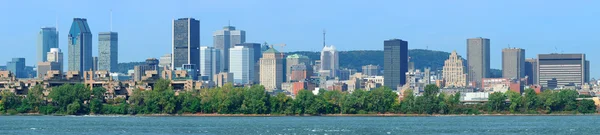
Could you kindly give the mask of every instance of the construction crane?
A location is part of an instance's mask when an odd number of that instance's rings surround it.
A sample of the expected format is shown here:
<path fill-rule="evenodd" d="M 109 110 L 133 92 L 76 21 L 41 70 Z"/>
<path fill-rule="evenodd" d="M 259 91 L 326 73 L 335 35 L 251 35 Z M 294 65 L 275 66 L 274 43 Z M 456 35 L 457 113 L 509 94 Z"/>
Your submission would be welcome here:
<path fill-rule="evenodd" d="M 280 52 L 283 52 L 283 48 L 287 45 L 283 43 L 279 44 L 269 44 L 266 42 L 265 41 L 264 45 L 270 47 L 270 48 L 274 48 L 274 46 L 278 46 L 281 47 Z"/>

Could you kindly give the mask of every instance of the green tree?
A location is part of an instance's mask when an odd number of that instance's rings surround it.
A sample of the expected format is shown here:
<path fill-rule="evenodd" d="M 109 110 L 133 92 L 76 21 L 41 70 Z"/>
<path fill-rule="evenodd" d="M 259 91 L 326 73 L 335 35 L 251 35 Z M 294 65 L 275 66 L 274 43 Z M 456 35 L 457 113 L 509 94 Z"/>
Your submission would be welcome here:
<path fill-rule="evenodd" d="M 313 106 L 314 101 L 315 103 L 315 97 L 316 97 L 311 91 L 305 90 L 300 90 L 297 95 L 295 101 L 294 99 L 295 112 L 302 115 L 305 114 L 317 114 L 317 110 Z"/>
<path fill-rule="evenodd" d="M 505 94 L 500 92 L 494 92 L 489 95 L 487 105 L 489 111 L 492 112 L 492 111 L 497 112 L 503 111 L 505 107 L 505 101 L 507 98 Z"/>
<path fill-rule="evenodd" d="M 88 87 L 82 84 L 78 84 L 72 85 L 67 84 L 52 88 L 52 90 L 49 95 L 48 97 L 52 99 L 52 103 L 53 102 L 57 105 L 59 112 L 67 112 L 67 106 L 74 103 L 77 103 L 78 113 L 83 113 L 84 109 L 81 105 L 84 101 L 88 101 L 90 98 L 91 92 Z M 76 105 L 72 105 L 73 107 Z"/>
<path fill-rule="evenodd" d="M 411 90 L 405 90 L 402 95 L 403 95 L 402 102 L 400 104 L 400 112 L 405 113 L 415 113 L 416 111 L 415 107 L 414 107 L 416 100 L 413 94 L 413 91 Z"/>
<path fill-rule="evenodd" d="M 264 114 L 268 113 L 268 111 L 269 95 L 265 92 L 265 88 L 259 85 L 255 85 L 248 89 L 245 89 L 243 95 L 244 95 L 243 102 L 240 109 L 243 113 L 248 114 Z"/>
<path fill-rule="evenodd" d="M 510 102 L 509 109 L 510 112 L 512 113 L 519 112 L 520 109 L 522 105 L 522 98 L 521 94 L 513 91 L 511 91 L 510 90 L 506 92 L 506 96 L 507 95 Z"/>
<path fill-rule="evenodd" d="M 524 98 L 523 100 L 524 104 L 523 106 L 526 112 L 529 113 L 531 111 L 535 111 L 537 107 L 538 103 L 538 97 L 536 92 L 532 89 L 525 89 Z"/>
<path fill-rule="evenodd" d="M 577 111 L 581 113 L 594 113 L 598 112 L 595 110 L 597 109 L 594 101 L 592 100 L 586 100 L 588 99 L 584 100 L 579 101 L 579 102 L 578 106 Z"/>

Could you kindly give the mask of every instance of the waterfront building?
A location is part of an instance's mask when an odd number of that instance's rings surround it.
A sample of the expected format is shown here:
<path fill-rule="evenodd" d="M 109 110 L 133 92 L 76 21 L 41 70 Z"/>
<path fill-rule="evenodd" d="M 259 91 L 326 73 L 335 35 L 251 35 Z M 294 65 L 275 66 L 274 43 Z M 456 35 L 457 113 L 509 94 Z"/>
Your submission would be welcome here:
<path fill-rule="evenodd" d="M 585 54 L 538 54 L 537 69 L 538 84 L 545 88 L 558 87 L 562 87 L 570 85 L 580 86 L 589 81 L 589 61 L 586 60 Z"/>
<path fill-rule="evenodd" d="M 221 72 L 220 69 L 220 58 L 221 54 L 219 49 L 215 49 L 214 47 L 203 46 L 201 47 L 200 48 L 200 72 L 202 80 L 213 80 L 213 76 Z"/>
<path fill-rule="evenodd" d="M 64 69 L 63 66 L 64 68 L 63 54 L 59 48 L 52 48 L 51 47 L 50 52 L 47 53 L 47 62 L 54 62 L 58 63 L 59 67 L 58 68 L 59 72 L 62 73 Z"/>
<path fill-rule="evenodd" d="M 7 68 L 8 71 L 12 72 L 15 76 L 17 78 L 28 78 L 28 76 L 26 70 L 25 62 L 25 58 L 12 58 L 12 61 L 10 61 L 6 64 Z"/>
<path fill-rule="evenodd" d="M 236 84 L 251 84 L 256 81 L 254 79 L 254 73 L 255 71 L 254 66 L 255 62 L 253 62 L 254 55 L 253 51 L 254 52 L 252 48 L 248 48 L 243 46 L 235 46 L 234 48 L 230 48 L 229 50 L 230 54 L 229 58 L 230 58 L 229 64 L 230 66 L 230 73 L 233 73 L 233 82 Z"/>
<path fill-rule="evenodd" d="M 324 46 L 324 47 L 321 52 L 320 60 L 321 64 L 320 69 L 321 76 L 326 76 L 331 78 L 335 78 L 337 70 L 339 70 L 339 59 L 338 55 L 339 55 L 336 49 L 333 45 L 329 46 Z"/>
<path fill-rule="evenodd" d="M 528 85 L 537 84 L 537 60 L 536 58 L 532 58 L 530 59 L 526 59 L 525 62 L 525 75 L 527 78 L 527 83 Z"/>

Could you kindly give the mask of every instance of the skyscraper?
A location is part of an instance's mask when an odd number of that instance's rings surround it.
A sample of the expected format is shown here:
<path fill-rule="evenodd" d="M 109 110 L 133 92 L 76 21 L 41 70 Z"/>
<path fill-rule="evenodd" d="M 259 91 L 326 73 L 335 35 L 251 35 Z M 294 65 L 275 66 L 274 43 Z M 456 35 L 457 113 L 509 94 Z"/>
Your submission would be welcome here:
<path fill-rule="evenodd" d="M 260 58 L 260 84 L 264 86 L 267 91 L 270 91 L 277 90 L 281 89 L 281 84 L 283 81 L 283 54 L 279 52 L 273 48 L 270 48 L 270 49 L 264 52 L 262 58 Z"/>
<path fill-rule="evenodd" d="M 575 85 L 580 86 L 589 80 L 589 68 L 587 64 L 589 63 L 586 59 L 585 54 L 538 54 L 537 71 L 538 82 L 536 83 L 544 87 L 549 87 L 549 83 L 554 83 L 555 80 L 558 87 L 569 85 Z"/>
<path fill-rule="evenodd" d="M 445 87 L 459 88 L 466 87 L 467 85 L 465 70 L 462 58 L 455 52 L 457 51 L 453 51 L 447 60 L 445 61 L 443 69 L 443 79 L 445 82 Z"/>
<path fill-rule="evenodd" d="M 239 84 L 250 84 L 254 82 L 255 82 L 254 72 L 255 72 L 254 66 L 255 62 L 253 62 L 254 55 L 253 52 L 254 52 L 252 48 L 248 48 L 243 46 L 235 46 L 234 48 L 230 48 L 230 59 L 229 63 L 230 67 L 230 73 L 233 73 L 233 79 L 234 83 Z"/>
<path fill-rule="evenodd" d="M 221 30 L 215 31 L 213 34 L 213 45 L 216 49 L 220 49 L 221 51 L 221 65 L 222 71 L 227 72 L 229 71 L 229 66 L 230 54 L 229 49 L 234 47 L 237 44 L 245 43 L 245 31 L 241 30 L 236 30 L 235 27 L 231 26 L 226 26 Z"/>
<path fill-rule="evenodd" d="M 93 64 L 92 69 L 93 71 L 97 71 L 98 69 L 98 57 L 93 57 Z"/>
<path fill-rule="evenodd" d="M 98 38 L 99 42 L 98 49 L 99 53 L 98 54 L 98 70 L 103 70 L 111 72 L 117 72 L 118 68 L 117 66 L 118 62 L 118 33 L 116 32 L 100 32 Z"/>
<path fill-rule="evenodd" d="M 321 57 L 320 55 L 321 61 L 321 65 L 320 70 L 321 76 L 327 76 L 333 78 L 337 77 L 336 73 L 339 69 L 339 61 L 338 53 L 336 49 L 333 45 L 329 46 L 324 46 L 323 50 L 321 52 Z"/>
<path fill-rule="evenodd" d="M 16 77 L 17 78 L 25 78 L 29 77 L 27 75 L 25 64 L 25 58 L 12 58 L 12 61 L 8 62 L 6 65 L 8 70 L 12 72 Z"/>
<path fill-rule="evenodd" d="M 255 67 L 253 68 L 257 70 L 254 73 L 254 78 L 253 80 L 257 82 L 255 83 L 260 83 L 258 82 L 260 79 L 260 65 L 259 61 L 262 56 L 261 45 L 260 43 L 243 43 L 239 44 L 236 44 L 236 46 L 243 46 L 247 48 L 251 48 L 253 49 L 253 53 L 254 57 L 253 60 L 255 63 Z"/>
<path fill-rule="evenodd" d="M 182 65 L 187 64 L 193 64 L 195 68 L 199 67 L 199 61 L 200 53 L 199 55 L 200 39 L 199 34 L 200 26 L 200 22 L 192 18 L 181 18 L 173 21 L 173 30 L 172 59 L 172 63 L 171 68 L 174 69 L 178 68 L 182 68 Z"/>
<path fill-rule="evenodd" d="M 221 54 L 219 49 L 215 49 L 214 47 L 203 46 L 201 47 L 200 48 L 200 67 L 201 80 L 213 80 L 214 75 L 216 75 L 221 72 L 220 71 L 220 58 Z"/>
<path fill-rule="evenodd" d="M 38 33 L 37 48 L 37 62 L 46 62 L 47 60 L 47 54 L 50 50 L 50 48 L 58 48 L 59 46 L 58 32 L 55 27 L 42 27 L 40 32 Z"/>
<path fill-rule="evenodd" d="M 527 84 L 531 85 L 532 84 L 537 84 L 537 59 L 533 58 L 529 59 L 526 59 L 525 62 L 525 76 L 527 76 Z"/>
<path fill-rule="evenodd" d="M 479 87 L 483 78 L 489 77 L 490 63 L 490 40 L 486 38 L 477 37 L 479 38 L 473 38 L 467 39 L 467 69 L 468 73 L 467 82 L 476 82 L 476 87 Z"/>
<path fill-rule="evenodd" d="M 525 50 L 520 48 L 507 48 L 502 50 L 502 66 L 503 78 L 516 79 L 520 79 L 524 77 L 525 75 Z"/>
<path fill-rule="evenodd" d="M 54 62 L 58 63 L 59 67 L 58 68 L 61 73 L 62 73 L 63 69 L 64 71 L 63 65 L 64 67 L 63 54 L 59 48 L 52 48 L 51 47 L 50 52 L 47 53 L 47 62 Z"/>
<path fill-rule="evenodd" d="M 393 39 L 389 40 L 385 40 L 384 43 L 384 84 L 385 86 L 395 90 L 400 86 L 404 85 L 406 82 L 406 72 L 408 72 L 408 61 L 409 57 L 408 50 L 408 42 L 398 39 Z"/>
<path fill-rule="evenodd" d="M 73 22 L 70 29 L 68 37 L 68 71 L 79 71 L 80 75 L 84 71 L 92 70 L 93 66 L 92 49 L 92 35 L 89 27 L 87 23 L 87 19 L 83 18 L 74 18 Z"/>

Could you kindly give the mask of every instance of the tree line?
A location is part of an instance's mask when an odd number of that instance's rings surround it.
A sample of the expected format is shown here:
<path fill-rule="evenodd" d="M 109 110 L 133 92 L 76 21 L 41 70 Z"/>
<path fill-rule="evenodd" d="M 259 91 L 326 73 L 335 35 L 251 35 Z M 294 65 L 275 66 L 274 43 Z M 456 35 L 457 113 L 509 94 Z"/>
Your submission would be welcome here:
<path fill-rule="evenodd" d="M 170 86 L 169 80 L 158 80 L 155 84 L 153 90 L 134 90 L 128 99 L 119 98 L 109 99 L 104 98 L 105 89 L 100 87 L 91 89 L 82 84 L 69 85 L 67 84 L 53 88 L 46 98 L 43 94 L 43 90 L 40 86 L 36 86 L 30 90 L 26 96 L 19 96 L 7 91 L 1 92 L 0 113 L 12 114 L 27 113 L 54 114 L 82 115 L 89 114 L 120 114 L 124 115 L 149 114 L 260 114 L 293 115 L 351 114 L 471 114 L 494 113 L 530 113 L 534 114 L 559 112 L 574 113 L 596 113 L 596 107 L 592 100 L 575 101 L 579 94 L 573 90 L 546 91 L 537 95 L 532 89 L 528 89 L 522 94 L 510 91 L 505 93 L 496 92 L 489 95 L 489 101 L 484 104 L 460 104 L 460 93 L 448 95 L 440 91 L 436 85 L 427 85 L 422 96 L 414 96 L 411 90 L 404 91 L 403 97 L 399 97 L 397 93 L 388 88 L 384 87 L 369 91 L 357 90 L 352 93 L 336 91 L 321 91 L 315 95 L 312 91 L 300 90 L 294 99 L 281 93 L 274 95 L 268 94 L 262 86 L 258 85 L 247 87 L 234 87 L 229 84 L 222 87 L 198 90 L 182 91 L 177 94 Z"/>

